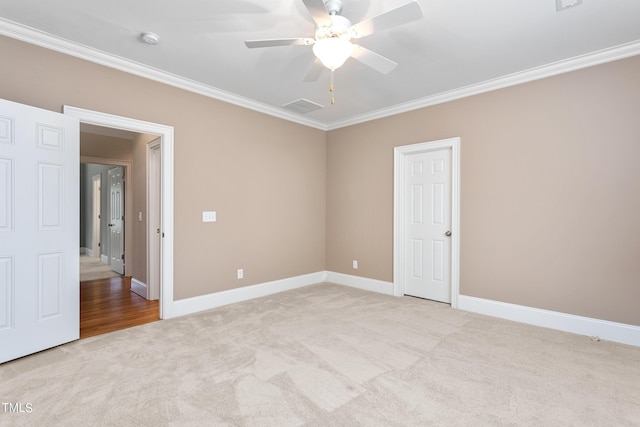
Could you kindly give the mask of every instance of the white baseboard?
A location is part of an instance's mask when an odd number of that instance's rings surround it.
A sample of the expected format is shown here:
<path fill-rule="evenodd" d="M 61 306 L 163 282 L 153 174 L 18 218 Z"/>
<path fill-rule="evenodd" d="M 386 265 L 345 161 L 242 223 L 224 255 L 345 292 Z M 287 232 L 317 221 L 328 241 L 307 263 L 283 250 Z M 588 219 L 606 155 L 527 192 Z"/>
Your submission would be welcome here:
<path fill-rule="evenodd" d="M 384 294 L 389 295 L 393 295 L 393 283 L 389 282 L 341 273 L 331 272 L 326 272 L 326 281 L 329 282 L 360 289 Z"/>
<path fill-rule="evenodd" d="M 578 334 L 636 346 L 640 346 L 640 327 L 636 326 L 529 307 L 462 295 L 458 295 L 458 309 L 519 322 Z M 323 271 L 244 287 L 181 300 L 174 301 L 172 308 L 172 317 L 186 315 L 234 303 L 248 300 L 323 282 L 329 282 L 393 296 L 393 283 L 340 273 Z M 132 291 L 135 282 L 144 285 L 146 298 L 146 285 L 132 278 Z"/>
<path fill-rule="evenodd" d="M 80 247 L 80 254 L 85 254 L 89 256 L 89 257 L 93 257 L 93 250 L 89 248 L 84 247 Z"/>
<path fill-rule="evenodd" d="M 141 296 L 146 299 L 147 299 L 147 284 L 135 278 L 131 278 L 131 291 Z"/>
<path fill-rule="evenodd" d="M 458 309 L 543 327 L 584 335 L 635 346 L 640 346 L 640 327 L 632 325 L 602 320 L 518 305 L 463 295 L 458 295 Z"/>
<path fill-rule="evenodd" d="M 100 258 L 102 263 L 106 265 L 109 265 L 109 259 L 107 255 L 101 255 Z"/>
<path fill-rule="evenodd" d="M 176 317 L 235 303 L 269 295 L 310 285 L 324 282 L 326 278 L 326 272 L 323 271 L 299 276 L 228 290 L 200 296 L 174 301 L 171 312 L 172 317 Z"/>

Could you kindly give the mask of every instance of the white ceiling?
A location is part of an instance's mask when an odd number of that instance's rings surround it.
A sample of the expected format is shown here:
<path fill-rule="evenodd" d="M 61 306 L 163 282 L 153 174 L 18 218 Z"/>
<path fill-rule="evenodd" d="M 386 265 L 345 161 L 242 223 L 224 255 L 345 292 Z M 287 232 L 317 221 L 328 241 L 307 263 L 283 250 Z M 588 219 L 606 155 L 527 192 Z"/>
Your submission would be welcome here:
<path fill-rule="evenodd" d="M 317 82 L 302 82 L 314 57 L 310 46 L 287 46 L 248 50 L 244 40 L 314 36 L 314 22 L 301 0 L 102 0 L 0 0 L 0 33 L 128 71 L 314 127 L 330 129 L 522 81 L 640 53 L 640 0 L 583 0 L 580 5 L 558 12 L 555 0 L 419 0 L 424 18 L 358 40 L 358 44 L 385 56 L 400 64 L 390 74 L 382 75 L 351 58 L 335 73 L 335 105 L 330 105 L 329 70 L 324 70 Z M 343 0 L 343 15 L 355 23 L 405 4 L 410 0 Z M 281 107 L 298 99 L 306 99 L 324 107 L 306 114 L 297 114 Z M 159 34 L 161 44 L 153 46 L 142 43 L 139 36 L 144 30 Z"/>

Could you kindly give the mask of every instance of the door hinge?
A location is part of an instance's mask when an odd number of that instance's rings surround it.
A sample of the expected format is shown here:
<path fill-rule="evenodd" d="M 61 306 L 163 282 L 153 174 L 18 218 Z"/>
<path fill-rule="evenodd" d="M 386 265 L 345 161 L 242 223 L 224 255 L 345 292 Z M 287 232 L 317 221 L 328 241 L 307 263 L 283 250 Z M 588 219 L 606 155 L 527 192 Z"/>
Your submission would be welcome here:
<path fill-rule="evenodd" d="M 124 254 L 122 254 L 121 259 L 124 260 L 125 256 L 124 258 Z"/>
<path fill-rule="evenodd" d="M 99 247 L 101 247 L 101 243 L 99 241 L 98 246 Z"/>

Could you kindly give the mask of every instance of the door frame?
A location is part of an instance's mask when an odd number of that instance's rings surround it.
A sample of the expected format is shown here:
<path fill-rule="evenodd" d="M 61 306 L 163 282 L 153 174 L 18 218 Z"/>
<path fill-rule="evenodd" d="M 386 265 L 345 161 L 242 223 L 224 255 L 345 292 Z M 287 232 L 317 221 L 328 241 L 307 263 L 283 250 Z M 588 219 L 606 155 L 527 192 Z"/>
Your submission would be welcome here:
<path fill-rule="evenodd" d="M 162 198 L 160 181 L 161 177 L 160 169 L 161 165 L 162 148 L 159 140 L 156 139 L 146 144 L 146 151 L 147 173 L 146 178 L 147 198 L 146 202 L 147 206 L 147 216 L 146 220 L 147 236 L 147 291 L 146 298 L 149 300 L 159 299 L 160 293 L 159 279 L 160 277 L 160 259 L 159 240 L 155 238 L 157 232 L 154 219 L 159 219 L 158 223 L 162 223 L 162 216 L 161 211 L 155 208 L 161 205 Z M 159 157 L 153 154 L 157 152 L 161 156 Z"/>
<path fill-rule="evenodd" d="M 153 135 L 160 137 L 161 153 L 161 232 L 163 236 L 160 246 L 161 252 L 160 260 L 161 264 L 160 273 L 160 319 L 168 319 L 172 317 L 173 301 L 173 270 L 174 240 L 173 236 L 174 220 L 173 210 L 174 192 L 174 128 L 170 126 L 74 107 L 66 105 L 63 108 L 63 113 L 78 118 L 83 123 Z"/>
<path fill-rule="evenodd" d="M 404 271 L 403 267 L 405 235 L 404 219 L 406 212 L 406 194 L 405 190 L 406 156 L 430 151 L 451 150 L 451 229 L 451 308 L 458 308 L 460 265 L 460 137 L 445 139 L 395 147 L 394 152 L 394 246 L 393 250 L 394 256 L 393 264 L 394 268 L 393 289 L 394 296 L 404 296 Z"/>
<path fill-rule="evenodd" d="M 86 156 L 80 156 L 80 163 L 87 164 L 92 164 L 116 167 L 122 167 L 125 180 L 130 176 L 133 176 L 133 163 L 125 160 L 121 160 L 106 158 Z M 133 248 L 132 239 L 126 239 L 126 235 L 133 236 L 133 221 L 124 220 L 123 232 L 125 237 L 124 248 L 125 253 L 124 268 L 125 277 L 133 265 L 132 259 L 133 255 Z M 133 218 L 133 195 L 131 191 L 124 190 L 124 198 L 125 218 Z M 99 257 L 102 263 L 110 266 L 110 243 L 108 235 L 101 239 L 102 245 L 101 250 L 105 248 L 108 249 L 104 259 L 101 254 Z M 109 209 L 109 200 L 105 209 Z"/>

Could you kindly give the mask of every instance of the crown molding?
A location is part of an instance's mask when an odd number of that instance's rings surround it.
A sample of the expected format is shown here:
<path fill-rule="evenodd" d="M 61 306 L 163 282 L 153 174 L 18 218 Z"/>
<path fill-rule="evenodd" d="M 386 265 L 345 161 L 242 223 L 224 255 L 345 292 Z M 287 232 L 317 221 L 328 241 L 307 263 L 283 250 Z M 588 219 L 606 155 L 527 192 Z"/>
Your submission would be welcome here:
<path fill-rule="evenodd" d="M 148 66 L 80 44 L 56 37 L 33 28 L 16 23 L 0 17 L 0 34 L 12 38 L 88 61 L 175 87 L 245 108 L 293 122 L 322 130 L 328 130 L 326 125 L 320 122 L 289 113 L 276 107 L 252 100 L 230 92 L 225 91 Z"/>
<path fill-rule="evenodd" d="M 281 109 L 225 91 L 114 55 L 110 54 L 76 43 L 68 41 L 0 17 L 0 34 L 9 37 L 95 63 L 195 93 L 272 116 L 321 130 L 328 131 L 387 117 L 463 98 L 556 75 L 626 58 L 640 54 L 640 40 L 586 54 L 460 88 L 448 91 L 346 119 L 329 123 L 324 123 L 287 112 Z"/>
<path fill-rule="evenodd" d="M 333 122 L 327 125 L 328 130 L 332 130 L 403 113 L 483 93 L 581 69 L 634 56 L 640 54 L 640 40 L 563 60 L 542 66 L 519 72 L 434 95 L 413 101 L 382 109 L 340 121 Z"/>

